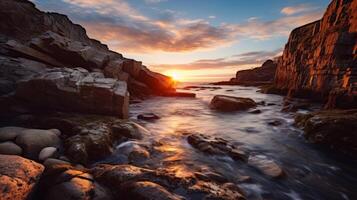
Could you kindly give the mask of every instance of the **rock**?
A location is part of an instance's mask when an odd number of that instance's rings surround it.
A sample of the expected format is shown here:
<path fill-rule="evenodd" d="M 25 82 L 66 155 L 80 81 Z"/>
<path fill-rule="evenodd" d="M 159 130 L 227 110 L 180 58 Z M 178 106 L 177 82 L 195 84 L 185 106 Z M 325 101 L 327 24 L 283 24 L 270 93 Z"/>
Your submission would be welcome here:
<path fill-rule="evenodd" d="M 250 156 L 248 160 L 248 164 L 256 168 L 264 174 L 273 178 L 277 178 L 283 176 L 284 172 L 283 171 L 278 164 L 276 164 L 273 160 L 269 159 L 265 156 L 261 155 L 256 155 L 254 156 Z"/>
<path fill-rule="evenodd" d="M 236 73 L 236 77 L 230 80 L 231 81 L 226 81 L 215 83 L 213 84 L 220 85 L 235 85 L 254 86 L 258 86 L 270 84 L 273 82 L 275 76 L 275 72 L 277 67 L 277 62 L 272 60 L 266 60 L 262 65 L 262 66 L 251 69 L 243 70 L 239 71 Z"/>
<path fill-rule="evenodd" d="M 151 200 L 153 199 L 158 200 L 180 200 L 184 198 L 182 198 L 169 192 L 163 187 L 155 183 L 147 181 L 142 181 L 138 182 L 131 182 L 124 185 L 122 190 L 125 191 L 124 196 L 124 198 L 128 199 L 132 199 Z"/>
<path fill-rule="evenodd" d="M 279 126 L 283 124 L 281 121 L 277 120 L 273 120 L 273 121 L 268 122 L 268 125 L 275 126 Z"/>
<path fill-rule="evenodd" d="M 24 156 L 33 160 L 37 160 L 40 152 L 43 148 L 48 147 L 58 147 L 62 144 L 58 136 L 54 133 L 52 131 L 36 129 L 24 129 L 21 134 L 16 137 L 16 144 L 20 146 L 23 150 Z"/>
<path fill-rule="evenodd" d="M 65 68 L 54 68 L 48 70 L 42 74 L 31 78 L 31 79 L 20 82 L 16 91 L 16 97 L 25 100 L 33 106 L 43 109 L 77 112 L 110 115 L 115 115 L 122 118 L 127 118 L 128 116 L 129 95 L 126 84 L 125 82 L 118 81 L 108 78 L 98 78 L 98 73 L 94 72 L 90 74 L 87 70 L 80 68 L 73 69 Z M 60 97 L 61 101 L 57 101 Z"/>
<path fill-rule="evenodd" d="M 49 158 L 53 158 L 57 152 L 57 148 L 53 147 L 46 147 L 42 149 L 39 154 L 38 160 L 40 161 L 44 161 Z"/>
<path fill-rule="evenodd" d="M 149 120 L 155 120 L 160 119 L 160 117 L 153 113 L 142 113 L 144 114 L 140 114 L 136 117 L 139 119 L 151 121 Z"/>
<path fill-rule="evenodd" d="M 65 161 L 63 160 L 51 158 L 47 158 L 43 163 L 43 165 L 47 168 L 51 167 L 55 165 L 70 165 L 70 162 Z"/>
<path fill-rule="evenodd" d="M 170 97 L 184 97 L 195 98 L 196 96 L 196 94 L 195 93 L 181 92 L 168 92 L 161 94 L 161 96 Z"/>
<path fill-rule="evenodd" d="M 357 24 L 357 1 L 345 1 L 333 0 L 329 5 L 322 19 L 302 26 L 293 30 L 286 45 L 282 56 L 279 60 L 274 83 L 274 87 L 278 90 L 284 91 L 289 91 L 289 96 L 296 97 L 305 97 L 309 99 L 325 102 L 327 108 L 341 107 L 344 108 L 356 108 L 356 97 L 357 93 L 356 88 L 356 80 L 357 69 L 355 53 L 357 46 L 357 38 L 355 32 Z"/>
<path fill-rule="evenodd" d="M 16 200 L 29 199 L 32 191 L 33 191 L 35 185 L 38 181 L 44 169 L 43 166 L 35 162 L 18 156 L 10 155 L 0 155 L 0 199 L 12 199 Z"/>
<path fill-rule="evenodd" d="M 105 157 L 110 155 L 113 151 L 113 142 L 110 128 L 102 124 L 91 123 L 83 127 L 79 134 L 70 137 L 66 139 L 65 144 L 66 154 L 72 161 L 77 163 L 86 164 L 90 161 L 94 161 Z"/>
<path fill-rule="evenodd" d="M 128 157 L 128 158 L 132 163 L 136 163 L 144 161 L 148 159 L 149 157 L 150 159 L 150 153 L 144 148 L 137 145 L 136 144 L 130 153 Z"/>
<path fill-rule="evenodd" d="M 223 155 L 230 156 L 232 159 L 237 160 L 241 160 L 246 161 L 248 157 L 248 154 L 239 148 L 229 143 L 228 141 L 221 138 L 215 138 L 201 134 L 192 134 L 187 137 L 187 142 L 197 149 L 205 153 L 207 153 L 213 155 Z"/>
<path fill-rule="evenodd" d="M 258 109 L 256 109 L 251 111 L 248 113 L 254 114 L 258 114 L 262 113 L 262 111 Z"/>
<path fill-rule="evenodd" d="M 0 128 L 0 141 L 6 141 L 13 140 L 20 134 L 21 134 L 24 129 L 25 128 L 19 127 L 4 127 Z"/>
<path fill-rule="evenodd" d="M 20 155 L 22 154 L 22 150 L 21 147 L 20 147 L 12 142 L 2 142 L 4 143 L 0 143 L 0 154 L 11 155 Z"/>
<path fill-rule="evenodd" d="M 355 156 L 357 152 L 357 112 L 356 108 L 351 110 L 339 110 L 321 111 L 305 114 L 301 114 L 296 116 L 295 121 L 296 124 L 304 129 L 304 135 L 310 142 L 327 146 L 333 149 L 343 153 L 351 156 Z"/>
<path fill-rule="evenodd" d="M 92 181 L 85 179 L 74 177 L 69 181 L 58 184 L 54 186 L 50 189 L 47 192 L 45 199 L 60 200 L 69 200 L 74 199 L 83 200 L 90 199 L 90 195 L 94 188 L 93 187 Z"/>
<path fill-rule="evenodd" d="M 213 109 L 223 111 L 231 111 L 246 110 L 250 108 L 256 107 L 256 104 L 252 99 L 248 98 L 237 97 L 221 95 L 217 95 L 211 100 L 210 105 L 210 107 Z"/>
<path fill-rule="evenodd" d="M 124 138 L 122 137 L 129 139 L 142 139 L 144 136 L 149 134 L 149 131 L 140 125 L 136 123 L 132 122 L 127 122 L 123 123 L 117 123 L 115 124 L 111 127 L 113 136 L 116 138 Z"/>

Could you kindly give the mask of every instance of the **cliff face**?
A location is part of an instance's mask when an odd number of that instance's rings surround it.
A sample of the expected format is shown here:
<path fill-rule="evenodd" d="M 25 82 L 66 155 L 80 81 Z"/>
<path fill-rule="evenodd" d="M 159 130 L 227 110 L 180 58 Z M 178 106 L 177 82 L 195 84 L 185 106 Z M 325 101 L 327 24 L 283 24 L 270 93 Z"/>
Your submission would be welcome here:
<path fill-rule="evenodd" d="M 357 85 L 357 4 L 357 0 L 333 0 L 328 7 L 322 19 L 293 30 L 285 47 L 283 55 L 279 60 L 275 80 L 275 87 L 280 90 L 289 91 L 289 95 L 303 97 L 307 97 L 327 102 L 325 107 L 350 107 L 356 105 Z"/>
<path fill-rule="evenodd" d="M 251 69 L 239 71 L 236 74 L 236 78 L 231 80 L 232 81 L 242 85 L 260 85 L 272 83 L 273 79 L 274 80 L 276 68 L 277 68 L 277 63 L 272 60 L 266 60 L 261 67 L 258 67 Z"/>

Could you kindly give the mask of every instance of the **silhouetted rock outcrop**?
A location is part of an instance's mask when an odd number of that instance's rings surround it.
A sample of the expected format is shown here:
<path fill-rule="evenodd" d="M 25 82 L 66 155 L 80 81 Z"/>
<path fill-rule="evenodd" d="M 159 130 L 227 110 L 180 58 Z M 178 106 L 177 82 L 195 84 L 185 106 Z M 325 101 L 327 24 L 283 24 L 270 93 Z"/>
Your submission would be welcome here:
<path fill-rule="evenodd" d="M 230 81 L 224 81 L 215 83 L 213 84 L 220 85 L 234 85 L 255 86 L 259 86 L 263 85 L 272 84 L 274 80 L 276 68 L 277 68 L 277 64 L 276 61 L 270 60 L 266 60 L 262 65 L 262 66 L 251 69 L 243 70 L 239 71 L 236 73 L 236 77 L 231 79 Z"/>
<path fill-rule="evenodd" d="M 357 92 L 356 88 L 357 60 L 356 52 L 357 48 L 357 1 L 353 0 L 335 0 L 330 3 L 322 19 L 298 28 L 292 31 L 282 57 L 279 61 L 276 73 L 274 88 L 282 91 L 289 92 L 289 96 L 305 97 L 326 102 L 326 107 L 330 108 L 335 107 L 349 107 L 356 106 L 356 98 Z"/>

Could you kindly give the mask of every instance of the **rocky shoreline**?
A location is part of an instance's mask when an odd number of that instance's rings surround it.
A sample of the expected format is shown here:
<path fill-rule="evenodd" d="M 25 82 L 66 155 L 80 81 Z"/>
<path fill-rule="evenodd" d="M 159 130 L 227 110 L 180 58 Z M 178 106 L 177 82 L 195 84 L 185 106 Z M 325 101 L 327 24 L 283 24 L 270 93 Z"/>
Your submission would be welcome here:
<path fill-rule="evenodd" d="M 193 98 L 196 94 L 188 92 L 177 92 L 170 77 L 151 71 L 139 61 L 129 59 L 118 53 L 109 50 L 107 46 L 87 36 L 84 28 L 71 22 L 66 16 L 55 13 L 46 13 L 37 9 L 33 3 L 25 0 L 2 0 L 0 4 L 0 175 L 0 199 L 89 199 L 98 200 L 121 199 L 224 199 L 229 200 L 246 199 L 246 194 L 239 184 L 250 180 L 250 176 L 241 176 L 237 181 L 212 170 L 204 169 L 187 171 L 177 174 L 164 167 L 152 168 L 144 162 L 158 155 L 163 142 L 155 140 L 142 144 L 143 139 L 152 133 L 139 124 L 129 120 L 129 104 L 138 102 L 152 96 Z M 313 72 L 311 76 L 304 76 L 310 67 L 299 70 L 303 74 L 294 74 L 298 65 L 291 62 L 297 54 L 292 46 L 296 43 L 309 59 L 313 53 L 306 46 L 306 38 L 302 38 L 303 44 L 299 45 L 300 39 L 297 35 L 302 30 L 314 28 L 308 39 L 318 43 L 336 33 L 336 38 L 355 46 L 357 37 L 349 32 L 356 26 L 356 1 L 341 1 L 333 0 L 322 20 L 293 31 L 282 58 L 277 61 L 268 60 L 261 67 L 237 73 L 236 78 L 230 81 L 216 84 L 239 84 L 249 86 L 274 85 L 269 88 L 278 92 L 284 91 L 290 94 L 286 100 L 283 111 L 293 112 L 310 107 L 310 103 L 291 98 L 306 89 L 305 85 L 307 78 L 311 78 L 308 89 L 313 89 L 313 95 L 324 93 L 324 100 L 328 100 L 326 108 L 340 107 L 340 102 L 350 108 L 355 104 L 354 81 L 355 58 L 350 52 L 334 59 L 328 72 L 333 71 L 337 62 L 348 61 L 348 67 L 340 67 L 338 73 Z M 304 129 L 306 138 L 311 142 L 328 146 L 352 156 L 357 152 L 356 110 L 328 110 L 296 115 L 296 125 Z M 246 149 L 222 137 L 213 137 L 198 133 L 183 133 L 182 136 L 190 146 L 204 155 L 228 157 L 243 166 L 252 167 L 264 176 L 274 179 L 285 178 L 285 170 L 278 162 L 266 155 Z M 212 99 L 209 107 L 214 111 L 226 113 L 238 111 L 256 115 L 262 112 L 255 108 L 260 105 L 265 107 L 266 102 L 256 102 L 249 98 L 218 95 Z M 143 113 L 135 117 L 142 120 L 153 121 L 161 118 L 154 113 Z M 115 155 L 123 164 L 108 164 L 107 159 Z M 328 32 L 329 26 L 346 30 L 347 23 L 351 28 L 343 32 Z M 220 89 L 220 87 L 204 87 L 193 86 L 185 89 Z M 291 74 L 295 76 L 293 87 L 285 77 Z M 332 13 L 337 9 L 335 21 L 330 23 Z M 272 120 L 269 125 L 280 126 L 281 122 Z M 311 58 L 313 62 L 323 63 L 324 59 Z M 325 99 L 327 90 L 331 91 Z M 352 20 L 341 13 L 351 16 Z M 337 34 L 346 35 L 340 38 Z M 340 47 L 338 41 L 335 46 Z"/>

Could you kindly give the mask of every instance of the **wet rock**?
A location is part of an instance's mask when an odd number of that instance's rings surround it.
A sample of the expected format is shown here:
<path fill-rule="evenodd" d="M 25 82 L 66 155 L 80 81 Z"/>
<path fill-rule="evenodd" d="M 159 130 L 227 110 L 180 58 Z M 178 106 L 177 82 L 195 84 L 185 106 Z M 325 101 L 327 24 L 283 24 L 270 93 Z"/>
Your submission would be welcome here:
<path fill-rule="evenodd" d="M 160 119 L 160 117 L 153 113 L 142 113 L 144 114 L 139 114 L 137 117 L 138 119 L 147 120 L 147 121 Z"/>
<path fill-rule="evenodd" d="M 224 183 L 227 182 L 227 179 L 221 175 L 217 173 L 213 172 L 195 172 L 195 177 L 196 177 L 201 180 L 206 181 L 211 181 Z"/>
<path fill-rule="evenodd" d="M 70 162 L 65 161 L 60 159 L 49 158 L 47 159 L 43 162 L 43 165 L 47 168 L 52 167 L 54 165 L 70 165 Z"/>
<path fill-rule="evenodd" d="M 221 184 L 219 185 L 213 182 L 197 181 L 194 185 L 190 187 L 190 192 L 194 194 L 197 193 L 202 193 L 204 192 L 209 193 L 201 198 L 204 199 L 213 199 L 232 200 L 244 200 L 245 198 L 243 194 L 242 196 L 242 192 L 239 187 L 231 184 Z"/>
<path fill-rule="evenodd" d="M 129 160 L 133 163 L 141 162 L 147 160 L 149 157 L 150 159 L 150 153 L 144 148 L 137 145 L 136 144 L 130 153 L 128 157 Z"/>
<path fill-rule="evenodd" d="M 304 134 L 307 139 L 311 142 L 318 144 L 324 145 L 337 150 L 348 155 L 354 156 L 357 151 L 357 122 L 357 110 L 353 109 L 354 110 L 337 110 L 323 111 L 315 112 L 307 114 L 300 114 L 296 116 L 295 121 L 296 124 L 304 129 Z"/>
<path fill-rule="evenodd" d="M 11 155 L 20 155 L 22 154 L 22 150 L 19 146 L 12 142 L 2 142 L 4 143 L 0 143 L 0 154 Z"/>
<path fill-rule="evenodd" d="M 36 160 L 38 159 L 38 156 L 41 150 L 46 147 L 58 147 L 61 145 L 61 141 L 57 135 L 53 132 L 48 130 L 32 129 L 24 129 L 16 138 L 16 144 L 20 146 L 23 150 L 24 156 L 31 159 Z"/>
<path fill-rule="evenodd" d="M 306 110 L 308 110 L 311 106 L 311 104 L 305 100 L 306 101 L 300 100 L 296 100 L 298 99 L 293 100 L 287 99 L 284 102 L 284 104 L 282 110 L 284 112 L 295 112 L 301 109 Z"/>
<path fill-rule="evenodd" d="M 232 159 L 237 160 L 243 160 L 243 161 L 247 160 L 248 156 L 248 154 L 244 151 L 237 147 L 229 143 L 228 141 L 221 138 L 214 138 L 201 134 L 192 134 L 187 137 L 187 140 L 189 144 L 190 144 L 197 149 L 205 153 L 211 154 L 214 155 L 221 155 L 230 156 Z"/>
<path fill-rule="evenodd" d="M 38 160 L 41 161 L 45 161 L 46 159 L 55 157 L 57 152 L 57 148 L 53 147 L 46 147 L 42 149 L 39 154 Z"/>
<path fill-rule="evenodd" d="M 131 199 L 152 200 L 150 199 L 161 200 L 180 200 L 184 199 L 182 198 L 177 195 L 173 194 L 168 191 L 163 187 L 155 183 L 147 181 L 141 181 L 137 182 L 130 182 L 122 186 L 122 190 L 125 191 L 124 196 L 124 198 Z"/>
<path fill-rule="evenodd" d="M 222 95 L 217 95 L 211 100 L 210 105 L 210 107 L 213 109 L 223 111 L 231 111 L 246 110 L 250 108 L 256 107 L 256 104 L 252 99 L 248 98 L 235 97 Z"/>
<path fill-rule="evenodd" d="M 12 199 L 17 200 L 28 199 L 35 185 L 38 181 L 44 169 L 43 166 L 35 162 L 18 156 L 10 155 L 0 155 L 0 199 Z"/>
<path fill-rule="evenodd" d="M 140 125 L 136 123 L 132 122 L 126 122 L 124 123 L 116 123 L 111 127 L 113 136 L 116 138 L 121 138 L 123 137 L 131 139 L 142 139 L 144 136 L 149 134 L 149 131 Z"/>
<path fill-rule="evenodd" d="M 282 121 L 278 120 L 275 120 L 268 122 L 268 125 L 275 126 L 279 126 L 283 124 Z"/>
<path fill-rule="evenodd" d="M 125 82 L 114 80 L 116 79 L 104 78 L 98 78 L 98 73 L 94 72 L 90 73 L 86 70 L 82 68 L 68 69 L 70 68 L 54 68 L 48 70 L 40 75 L 32 77 L 31 79 L 20 82 L 16 91 L 16 97 L 25 100 L 33 106 L 43 109 L 88 113 L 110 115 L 115 115 L 124 118 L 128 117 L 129 94 L 127 90 L 127 86 Z M 57 100 L 61 98 L 61 102 Z"/>
<path fill-rule="evenodd" d="M 25 129 L 21 127 L 3 127 L 1 128 L 0 129 L 0 141 L 6 141 L 13 140 Z"/>
<path fill-rule="evenodd" d="M 254 167 L 260 171 L 264 174 L 273 178 L 277 178 L 283 176 L 284 173 L 280 166 L 273 161 L 274 160 L 269 159 L 265 156 L 261 155 L 256 155 L 254 156 L 250 156 L 248 160 L 248 164 Z"/>
<path fill-rule="evenodd" d="M 251 111 L 248 113 L 254 114 L 258 114 L 262 113 L 262 111 L 258 109 L 256 109 Z"/>
<path fill-rule="evenodd" d="M 113 152 L 113 142 L 110 128 L 102 124 L 92 123 L 85 126 L 87 127 L 83 127 L 79 134 L 70 137 L 66 139 L 65 143 L 66 155 L 73 161 L 77 163 L 85 164 L 89 161 L 94 161 L 105 157 L 109 155 Z"/>
<path fill-rule="evenodd" d="M 195 98 L 196 96 L 196 94 L 195 93 L 181 92 L 167 92 L 165 93 L 164 93 L 160 96 L 173 97 L 182 97 Z"/>

